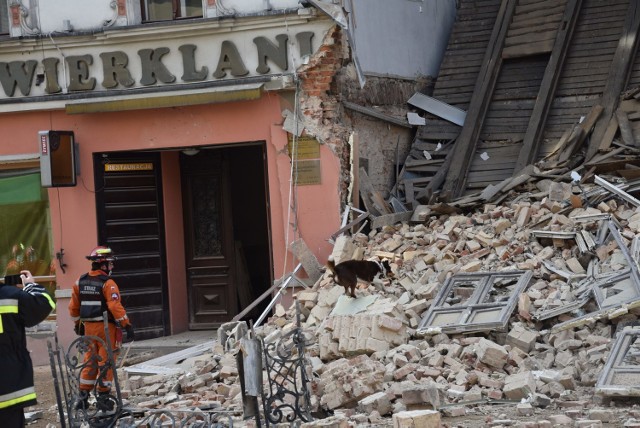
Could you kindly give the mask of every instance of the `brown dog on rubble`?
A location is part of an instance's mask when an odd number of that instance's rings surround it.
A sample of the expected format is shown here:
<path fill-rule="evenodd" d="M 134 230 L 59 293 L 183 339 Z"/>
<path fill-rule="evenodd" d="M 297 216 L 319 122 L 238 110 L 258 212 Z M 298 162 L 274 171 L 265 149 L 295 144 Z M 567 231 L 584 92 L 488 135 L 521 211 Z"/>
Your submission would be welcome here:
<path fill-rule="evenodd" d="M 355 299 L 355 290 L 358 279 L 368 283 L 372 282 L 376 275 L 380 274 L 384 277 L 392 278 L 393 276 L 389 262 L 387 260 L 377 261 L 355 260 L 350 260 L 342 262 L 336 265 L 332 257 L 327 260 L 327 268 L 332 272 L 334 280 L 345 289 L 345 294 L 348 294 Z"/>

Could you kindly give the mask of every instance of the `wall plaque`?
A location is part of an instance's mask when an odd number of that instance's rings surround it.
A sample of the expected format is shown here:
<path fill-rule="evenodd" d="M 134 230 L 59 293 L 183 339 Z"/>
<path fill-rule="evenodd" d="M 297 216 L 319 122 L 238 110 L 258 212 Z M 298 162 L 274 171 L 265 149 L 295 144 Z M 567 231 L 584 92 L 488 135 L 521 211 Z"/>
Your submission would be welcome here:
<path fill-rule="evenodd" d="M 296 161 L 294 165 L 295 166 L 294 175 L 294 183 L 297 185 L 310 185 L 321 184 L 320 160 L 306 160 L 302 161 Z"/>
<path fill-rule="evenodd" d="M 320 145 L 317 140 L 313 137 L 307 136 L 297 137 L 297 142 L 296 159 L 320 159 Z M 288 133 L 288 152 L 290 157 L 293 158 L 293 135 Z"/>

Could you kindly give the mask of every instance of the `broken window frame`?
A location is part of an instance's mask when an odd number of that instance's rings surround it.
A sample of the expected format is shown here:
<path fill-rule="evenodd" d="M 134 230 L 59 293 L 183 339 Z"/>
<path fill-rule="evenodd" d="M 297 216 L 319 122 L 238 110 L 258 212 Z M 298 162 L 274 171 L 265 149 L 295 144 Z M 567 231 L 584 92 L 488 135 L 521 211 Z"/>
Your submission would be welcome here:
<path fill-rule="evenodd" d="M 635 384 L 623 385 L 612 383 L 615 377 L 629 375 L 640 375 L 640 364 L 636 365 L 623 364 L 626 357 L 635 339 L 640 339 L 640 327 L 628 327 L 618 333 L 604 367 L 596 383 L 595 388 L 596 394 L 607 396 L 640 396 L 640 384 Z"/>
<path fill-rule="evenodd" d="M 504 330 L 521 294 L 529 283 L 533 275 L 532 271 L 503 271 L 500 272 L 459 273 L 449 278 L 440 290 L 433 303 L 422 319 L 417 329 L 417 333 L 426 335 L 441 333 L 456 333 L 461 332 L 470 333 L 495 329 Z M 517 280 L 508 300 L 501 302 L 483 303 L 496 282 L 505 278 Z M 473 292 L 464 305 L 446 305 L 446 300 L 453 290 L 462 283 L 470 282 L 476 282 Z M 454 314 L 459 312 L 459 316 L 456 322 L 436 326 L 432 325 L 436 317 L 445 314 Z M 499 309 L 499 313 L 492 321 L 474 322 L 467 322 L 473 320 L 476 315 L 492 311 L 497 312 Z"/>
<path fill-rule="evenodd" d="M 592 295 L 597 304 L 599 309 L 597 310 L 553 326 L 550 332 L 555 333 L 569 328 L 576 327 L 606 317 L 612 317 L 617 313 L 621 314 L 626 312 L 630 309 L 640 306 L 640 273 L 637 259 L 634 256 L 638 244 L 631 243 L 631 251 L 627 247 L 615 221 L 610 217 L 600 230 L 598 238 L 598 245 L 603 245 L 610 236 L 615 240 L 627 263 L 628 269 L 619 272 L 614 281 L 610 278 L 602 282 L 601 277 L 592 278 L 595 282 L 590 286 L 589 295 Z M 635 291 L 635 295 L 614 304 L 603 306 L 605 300 L 603 295 L 601 289 L 614 285 L 618 282 L 627 280 L 632 279 L 629 282 Z M 555 309 L 555 314 L 565 313 L 576 309 L 574 305 L 568 305 L 564 307 L 568 310 L 561 312 Z M 544 318 L 548 318 L 546 313 L 533 317 L 539 320 Z M 586 298 L 585 303 L 590 300 Z"/>

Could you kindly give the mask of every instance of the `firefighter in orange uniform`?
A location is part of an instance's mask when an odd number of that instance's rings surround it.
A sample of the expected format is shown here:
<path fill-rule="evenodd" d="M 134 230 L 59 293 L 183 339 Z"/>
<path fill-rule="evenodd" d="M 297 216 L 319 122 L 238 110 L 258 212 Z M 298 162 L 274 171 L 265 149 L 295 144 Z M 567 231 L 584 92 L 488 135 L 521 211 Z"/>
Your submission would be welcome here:
<path fill-rule="evenodd" d="M 109 321 L 109 343 L 115 352 L 119 346 L 122 334 L 120 328 L 125 329 L 129 340 L 134 340 L 134 331 L 122 303 L 118 286 L 110 276 L 116 259 L 111 249 L 103 246 L 98 246 L 86 258 L 91 261 L 91 271 L 81 276 L 73 287 L 72 295 L 69 307 L 70 316 L 75 323 L 75 332 L 80 335 L 96 336 L 106 341 L 103 318 L 103 312 L 107 310 Z M 113 402 L 108 399 L 113 379 L 113 370 L 108 370 L 102 379 L 98 379 L 99 371 L 95 365 L 89 364 L 81 371 L 80 387 L 80 400 L 77 407 L 88 408 L 89 393 L 95 388 L 97 392 L 97 405 L 100 410 L 108 411 L 113 409 Z M 94 351 L 98 353 L 102 366 L 107 358 L 107 349 L 98 341 L 93 341 L 93 350 L 89 350 L 85 355 L 86 363 Z"/>

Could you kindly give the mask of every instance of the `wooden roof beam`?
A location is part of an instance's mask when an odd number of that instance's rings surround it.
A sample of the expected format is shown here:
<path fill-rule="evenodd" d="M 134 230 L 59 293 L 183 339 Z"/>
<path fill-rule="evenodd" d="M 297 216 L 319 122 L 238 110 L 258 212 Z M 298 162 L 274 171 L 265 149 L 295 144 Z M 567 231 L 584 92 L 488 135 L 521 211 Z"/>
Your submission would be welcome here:
<path fill-rule="evenodd" d="M 502 62 L 501 54 L 507 34 L 508 29 L 518 0 L 502 0 L 492 33 L 474 89 L 462 130 L 455 144 L 455 152 L 451 161 L 451 167 L 448 171 L 441 195 L 441 199 L 447 200 L 461 194 L 465 183 L 468 170 L 472 159 L 499 73 Z"/>
<path fill-rule="evenodd" d="M 563 15 L 543 78 L 541 84 L 537 99 L 533 109 L 514 170 L 516 175 L 528 165 L 536 160 L 545 127 L 547 116 L 553 101 L 557 85 L 566 56 L 580 12 L 582 0 L 568 0 Z"/>
<path fill-rule="evenodd" d="M 598 151 L 610 121 L 616 109 L 619 99 L 620 94 L 623 90 L 627 82 L 631 70 L 638 41 L 638 32 L 640 28 L 640 2 L 634 1 L 630 1 L 622 35 L 619 40 L 618 45 L 609 69 L 609 73 L 603 94 L 601 104 L 604 108 L 603 116 L 598 122 L 595 127 L 587 150 L 586 161 L 589 161 Z"/>

